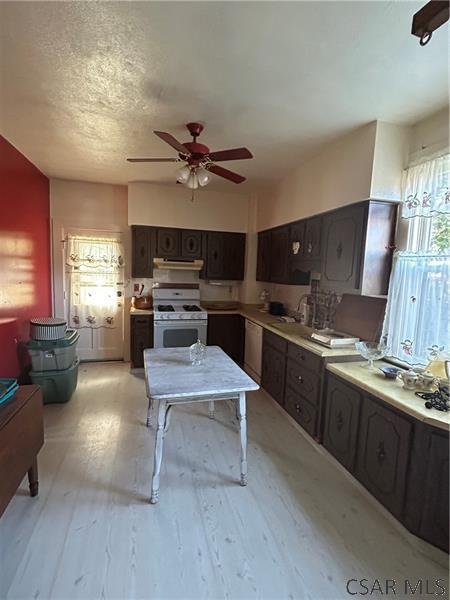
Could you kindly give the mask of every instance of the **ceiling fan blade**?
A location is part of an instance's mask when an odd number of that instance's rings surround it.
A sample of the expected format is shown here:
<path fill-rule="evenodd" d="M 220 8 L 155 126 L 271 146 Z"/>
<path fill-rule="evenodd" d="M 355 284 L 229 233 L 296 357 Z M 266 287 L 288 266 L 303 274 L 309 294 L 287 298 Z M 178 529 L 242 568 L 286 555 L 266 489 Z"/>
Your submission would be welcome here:
<path fill-rule="evenodd" d="M 209 158 L 213 161 L 221 161 L 234 160 L 249 159 L 254 158 L 252 154 L 247 148 L 244 147 L 232 149 L 213 152 L 209 154 Z"/>
<path fill-rule="evenodd" d="M 224 168 L 220 166 L 212 164 L 206 168 L 213 173 L 237 184 L 241 183 L 246 180 L 246 178 L 238 174 Z"/>
<path fill-rule="evenodd" d="M 181 159 L 177 158 L 129 158 L 125 159 L 129 162 L 134 163 L 141 163 L 160 162 L 177 162 Z"/>
<path fill-rule="evenodd" d="M 154 134 L 178 151 L 180 153 L 184 155 L 190 155 L 190 153 L 186 147 L 175 139 L 172 135 L 166 132 L 154 131 Z"/>

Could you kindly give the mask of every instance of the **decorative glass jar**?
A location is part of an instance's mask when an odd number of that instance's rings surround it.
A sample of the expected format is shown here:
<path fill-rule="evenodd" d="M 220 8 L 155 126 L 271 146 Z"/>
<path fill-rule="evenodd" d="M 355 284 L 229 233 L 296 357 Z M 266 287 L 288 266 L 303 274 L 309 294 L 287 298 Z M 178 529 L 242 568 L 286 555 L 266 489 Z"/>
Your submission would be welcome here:
<path fill-rule="evenodd" d="M 205 357 L 206 351 L 206 346 L 198 339 L 197 342 L 190 346 L 190 360 L 193 365 L 199 365 L 203 363 Z"/>

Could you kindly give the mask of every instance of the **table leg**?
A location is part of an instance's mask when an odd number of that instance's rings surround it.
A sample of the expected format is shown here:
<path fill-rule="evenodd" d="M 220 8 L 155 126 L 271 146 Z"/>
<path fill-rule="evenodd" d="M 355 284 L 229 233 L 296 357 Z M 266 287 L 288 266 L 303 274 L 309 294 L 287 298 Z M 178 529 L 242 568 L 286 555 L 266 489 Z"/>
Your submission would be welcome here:
<path fill-rule="evenodd" d="M 35 458 L 32 465 L 28 471 L 28 478 L 29 484 L 30 496 L 33 497 L 38 495 L 39 486 L 38 479 L 38 473 L 37 458 Z"/>
<path fill-rule="evenodd" d="M 209 411 L 209 417 L 210 419 L 214 419 L 215 411 L 215 402 L 213 401 L 209 401 L 208 405 Z"/>
<path fill-rule="evenodd" d="M 240 484 L 243 486 L 247 485 L 247 430 L 246 407 L 246 395 L 244 391 L 239 394 L 238 407 L 238 415 L 240 427 L 240 435 L 241 457 L 241 471 Z"/>
<path fill-rule="evenodd" d="M 147 415 L 146 426 L 149 428 L 153 427 L 152 426 L 152 422 L 153 414 L 154 402 L 153 400 L 150 396 L 148 399 L 148 406 Z"/>
<path fill-rule="evenodd" d="M 159 401 L 158 413 L 157 428 L 155 441 L 154 460 L 151 494 L 150 502 L 154 504 L 158 502 L 159 498 L 160 470 L 162 461 L 163 445 L 166 422 L 167 402 L 162 400 Z"/>

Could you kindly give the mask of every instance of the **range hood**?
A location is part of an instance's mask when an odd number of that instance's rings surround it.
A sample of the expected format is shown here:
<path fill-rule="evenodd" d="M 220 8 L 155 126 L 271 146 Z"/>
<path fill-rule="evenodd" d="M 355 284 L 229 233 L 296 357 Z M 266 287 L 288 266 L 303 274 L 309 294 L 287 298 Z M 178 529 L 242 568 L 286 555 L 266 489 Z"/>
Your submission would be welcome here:
<path fill-rule="evenodd" d="M 203 268 L 204 260 L 174 260 L 159 258 L 154 258 L 153 263 L 154 268 L 160 269 L 177 270 L 182 270 L 199 271 Z"/>

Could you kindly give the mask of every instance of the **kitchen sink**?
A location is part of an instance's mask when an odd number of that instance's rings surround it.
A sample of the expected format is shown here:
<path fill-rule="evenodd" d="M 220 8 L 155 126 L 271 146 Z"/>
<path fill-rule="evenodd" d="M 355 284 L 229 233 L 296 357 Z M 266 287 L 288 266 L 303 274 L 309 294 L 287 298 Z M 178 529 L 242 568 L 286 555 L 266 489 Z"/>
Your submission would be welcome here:
<path fill-rule="evenodd" d="M 313 331 L 313 329 L 307 326 L 300 323 L 284 322 L 279 322 L 275 323 L 271 323 L 272 327 L 286 334 L 303 338 L 310 339 L 311 334 Z"/>

